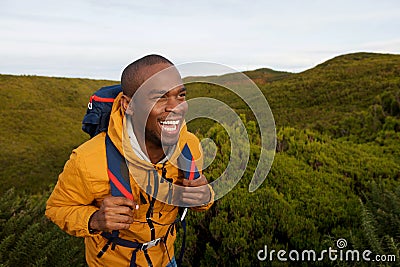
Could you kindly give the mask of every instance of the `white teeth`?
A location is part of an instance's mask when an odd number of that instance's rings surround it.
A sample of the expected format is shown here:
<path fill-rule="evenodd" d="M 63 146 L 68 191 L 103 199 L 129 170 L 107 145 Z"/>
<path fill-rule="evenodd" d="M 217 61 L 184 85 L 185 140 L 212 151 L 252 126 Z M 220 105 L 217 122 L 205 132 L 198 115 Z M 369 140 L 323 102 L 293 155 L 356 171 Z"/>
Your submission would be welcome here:
<path fill-rule="evenodd" d="M 171 132 L 176 131 L 177 127 L 178 126 L 174 125 L 171 127 L 165 127 L 165 126 L 161 128 L 164 130 L 168 132 Z"/>
<path fill-rule="evenodd" d="M 161 121 L 159 122 L 163 125 L 177 125 L 179 122 L 179 120 L 175 120 L 173 121 Z"/>
<path fill-rule="evenodd" d="M 163 121 L 160 121 L 160 123 L 162 126 L 162 130 L 168 132 L 175 132 L 178 128 L 178 127 L 180 120 L 167 120 Z"/>

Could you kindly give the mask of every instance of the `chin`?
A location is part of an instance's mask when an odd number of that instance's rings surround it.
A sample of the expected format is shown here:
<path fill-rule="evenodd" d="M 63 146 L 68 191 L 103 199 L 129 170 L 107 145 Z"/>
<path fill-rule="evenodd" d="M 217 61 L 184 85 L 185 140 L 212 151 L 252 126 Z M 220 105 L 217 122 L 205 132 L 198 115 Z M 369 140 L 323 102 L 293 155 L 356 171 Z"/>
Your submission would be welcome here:
<path fill-rule="evenodd" d="M 145 135 L 146 142 L 148 141 L 160 147 L 172 146 L 176 145 L 179 139 L 179 134 L 174 135 L 166 134 L 161 134 L 154 131 L 148 130 L 146 130 Z"/>
<path fill-rule="evenodd" d="M 169 137 L 167 141 L 166 138 L 161 139 L 161 142 L 162 146 L 172 146 L 176 145 L 179 139 L 177 138 L 179 137 L 177 137 L 173 139 L 169 139 Z"/>

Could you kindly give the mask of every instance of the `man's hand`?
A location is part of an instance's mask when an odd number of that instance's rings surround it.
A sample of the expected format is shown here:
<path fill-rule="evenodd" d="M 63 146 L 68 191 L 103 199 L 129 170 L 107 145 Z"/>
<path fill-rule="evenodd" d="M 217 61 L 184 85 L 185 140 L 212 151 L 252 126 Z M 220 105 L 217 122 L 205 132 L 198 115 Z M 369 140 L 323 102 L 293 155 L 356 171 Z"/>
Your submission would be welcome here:
<path fill-rule="evenodd" d="M 200 177 L 194 180 L 183 179 L 182 184 L 185 187 L 182 192 L 182 202 L 190 206 L 201 206 L 207 204 L 211 201 L 211 195 L 210 188 L 207 186 L 208 182 L 205 176 L 201 175 Z"/>
<path fill-rule="evenodd" d="M 109 196 L 104 199 L 100 207 L 100 209 L 93 214 L 89 222 L 89 227 L 94 230 L 101 231 L 108 231 L 117 230 L 128 229 L 131 223 L 133 223 L 134 210 L 138 209 L 138 205 L 133 201 L 124 197 L 117 197 Z"/>

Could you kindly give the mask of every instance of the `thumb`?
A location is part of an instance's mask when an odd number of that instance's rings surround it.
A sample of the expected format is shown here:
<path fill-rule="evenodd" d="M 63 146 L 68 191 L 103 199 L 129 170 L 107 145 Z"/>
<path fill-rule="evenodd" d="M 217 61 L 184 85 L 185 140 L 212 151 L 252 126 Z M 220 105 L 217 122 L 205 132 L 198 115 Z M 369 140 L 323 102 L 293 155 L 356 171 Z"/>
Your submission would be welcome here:
<path fill-rule="evenodd" d="M 207 180 L 203 174 L 200 174 L 202 175 L 198 178 L 194 180 L 183 179 L 182 184 L 184 186 L 191 187 L 195 187 L 207 184 L 208 183 Z"/>

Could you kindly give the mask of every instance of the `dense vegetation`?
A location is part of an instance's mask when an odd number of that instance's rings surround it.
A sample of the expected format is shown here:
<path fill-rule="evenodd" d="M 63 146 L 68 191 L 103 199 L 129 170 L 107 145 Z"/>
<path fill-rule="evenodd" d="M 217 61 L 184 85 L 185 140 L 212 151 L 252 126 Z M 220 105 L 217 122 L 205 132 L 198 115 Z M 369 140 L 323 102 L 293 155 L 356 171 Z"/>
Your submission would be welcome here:
<path fill-rule="evenodd" d="M 25 191 L 29 193 L 41 192 L 49 183 L 55 183 L 57 175 L 62 168 L 72 149 L 87 139 L 87 135 L 81 131 L 80 121 L 85 113 L 88 100 L 94 88 L 98 88 L 105 84 L 112 84 L 116 82 L 81 79 L 51 78 L 46 77 L 0 75 L 0 96 L 2 100 L 0 107 L 0 120 L 1 128 L 0 140 L 2 152 L 0 156 L 0 193 L 4 193 L 8 188 L 15 187 L 17 192 Z"/>
<path fill-rule="evenodd" d="M 362 53 L 356 53 L 335 58 L 300 74 L 285 73 L 262 69 L 247 73 L 260 87 L 270 103 L 277 125 L 277 152 L 270 174 L 258 190 L 250 194 L 247 189 L 260 152 L 257 128 L 246 105 L 225 89 L 211 84 L 189 84 L 189 97 L 210 96 L 221 100 L 247 116 L 246 126 L 252 143 L 251 157 L 243 178 L 235 188 L 205 213 L 190 213 L 188 241 L 184 263 L 189 266 L 256 266 L 261 265 L 288 266 L 283 261 L 259 262 L 256 253 L 266 245 L 271 249 L 299 250 L 312 249 L 319 251 L 336 245 L 335 241 L 341 237 L 347 240 L 349 249 L 370 250 L 375 254 L 393 254 L 399 262 L 400 224 L 400 56 Z M 80 122 L 90 93 L 97 87 L 115 82 L 41 77 L 22 77 L 2 75 L 0 79 L 0 94 L 4 100 L 0 109 L 2 128 L 1 141 L 2 147 L 0 177 L 0 266 L 75 266 L 84 265 L 83 247 L 80 239 L 69 237 L 43 217 L 45 201 L 60 171 L 71 150 L 87 138 L 80 130 Z M 194 121 L 189 127 L 202 136 L 212 138 L 220 151 L 230 151 L 227 134 L 221 126 L 201 123 Z M 218 177 L 228 160 L 225 153 L 218 153 L 216 159 L 206 172 L 208 177 Z M 356 262 L 332 262 L 325 260 L 311 265 L 356 265 Z"/>

